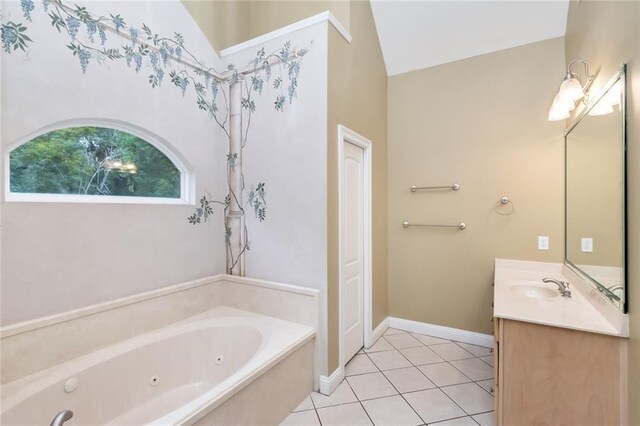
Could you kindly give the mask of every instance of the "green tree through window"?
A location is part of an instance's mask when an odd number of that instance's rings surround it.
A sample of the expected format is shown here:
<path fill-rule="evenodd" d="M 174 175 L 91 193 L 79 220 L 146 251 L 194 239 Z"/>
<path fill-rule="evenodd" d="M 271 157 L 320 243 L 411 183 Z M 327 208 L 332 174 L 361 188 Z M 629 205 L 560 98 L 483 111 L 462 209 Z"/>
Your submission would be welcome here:
<path fill-rule="evenodd" d="M 116 129 L 86 126 L 88 127 L 73 127 L 52 131 L 37 137 L 21 145 L 10 153 L 10 191 L 16 193 L 62 194 L 72 194 L 175 198 L 181 197 L 181 185 L 180 172 L 172 162 L 164 154 L 151 144 L 136 136 Z"/>

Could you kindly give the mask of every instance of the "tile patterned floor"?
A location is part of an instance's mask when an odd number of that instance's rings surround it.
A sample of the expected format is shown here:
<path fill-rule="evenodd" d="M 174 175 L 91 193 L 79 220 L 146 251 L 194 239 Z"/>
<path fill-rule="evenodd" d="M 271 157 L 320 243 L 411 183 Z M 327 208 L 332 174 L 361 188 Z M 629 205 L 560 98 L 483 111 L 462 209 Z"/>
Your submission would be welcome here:
<path fill-rule="evenodd" d="M 421 425 L 456 426 L 495 426 L 493 407 L 493 396 L 490 392 L 493 382 L 493 359 L 488 348 L 392 329 L 388 330 L 371 348 L 362 350 L 347 364 L 345 372 L 346 377 L 330 397 L 314 392 L 305 399 L 281 425 L 292 426 L 355 426 L 359 425 L 392 426 L 417 426 Z"/>

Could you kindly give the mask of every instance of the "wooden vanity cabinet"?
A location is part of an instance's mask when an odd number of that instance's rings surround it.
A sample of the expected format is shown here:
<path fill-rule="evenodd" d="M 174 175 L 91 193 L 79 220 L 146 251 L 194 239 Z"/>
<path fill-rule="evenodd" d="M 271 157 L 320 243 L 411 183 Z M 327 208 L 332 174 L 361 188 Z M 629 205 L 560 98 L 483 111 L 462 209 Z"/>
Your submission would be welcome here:
<path fill-rule="evenodd" d="M 507 426 L 532 425 L 604 425 L 624 425 L 628 424 L 627 403 L 627 342 L 624 338 L 505 319 L 494 318 L 494 393 L 497 424 Z"/>

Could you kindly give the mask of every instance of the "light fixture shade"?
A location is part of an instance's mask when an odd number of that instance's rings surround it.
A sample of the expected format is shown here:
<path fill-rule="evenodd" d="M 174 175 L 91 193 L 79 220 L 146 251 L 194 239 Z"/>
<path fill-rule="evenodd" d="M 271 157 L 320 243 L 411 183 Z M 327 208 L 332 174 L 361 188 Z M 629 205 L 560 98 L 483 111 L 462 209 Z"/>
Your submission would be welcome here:
<path fill-rule="evenodd" d="M 556 104 L 557 108 L 567 111 L 573 111 L 576 107 L 576 102 L 574 101 L 567 101 L 562 99 L 560 94 L 559 93 L 556 95 L 557 101 L 555 98 L 554 101 Z"/>
<path fill-rule="evenodd" d="M 549 111 L 548 120 L 555 121 L 565 119 L 570 117 L 570 111 L 576 108 L 576 104 L 581 100 L 584 101 L 593 80 L 594 76 L 589 73 L 589 68 L 587 62 L 582 59 L 575 59 L 568 64 L 562 83 L 558 92 Z M 583 87 L 580 81 L 580 76 L 577 72 L 572 72 L 571 67 L 576 63 L 582 63 L 585 69 L 584 80 L 586 85 Z"/>
<path fill-rule="evenodd" d="M 548 121 L 557 121 L 565 119 L 570 117 L 570 112 L 574 107 L 574 102 L 568 103 L 561 101 L 559 92 L 555 97 L 548 114 Z"/>
<path fill-rule="evenodd" d="M 573 104 L 584 96 L 583 88 L 577 78 L 573 77 L 563 79 L 563 81 L 558 92 L 561 102 L 566 103 L 571 103 Z"/>
<path fill-rule="evenodd" d="M 566 119 L 570 117 L 570 113 L 568 111 L 556 110 L 551 109 L 548 116 L 548 121 L 557 121 Z"/>

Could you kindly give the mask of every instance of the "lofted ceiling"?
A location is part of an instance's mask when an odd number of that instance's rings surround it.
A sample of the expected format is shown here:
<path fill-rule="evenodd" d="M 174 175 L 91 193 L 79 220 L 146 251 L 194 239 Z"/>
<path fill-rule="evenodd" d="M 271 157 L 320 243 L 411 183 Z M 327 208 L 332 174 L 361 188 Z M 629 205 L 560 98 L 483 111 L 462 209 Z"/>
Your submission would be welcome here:
<path fill-rule="evenodd" d="M 513 0 L 490 1 L 484 0 L 462 1 L 454 0 L 370 0 L 388 75 L 395 75 L 543 40 L 563 36 L 565 32 L 569 0 L 535 0 L 531 1 Z"/>

